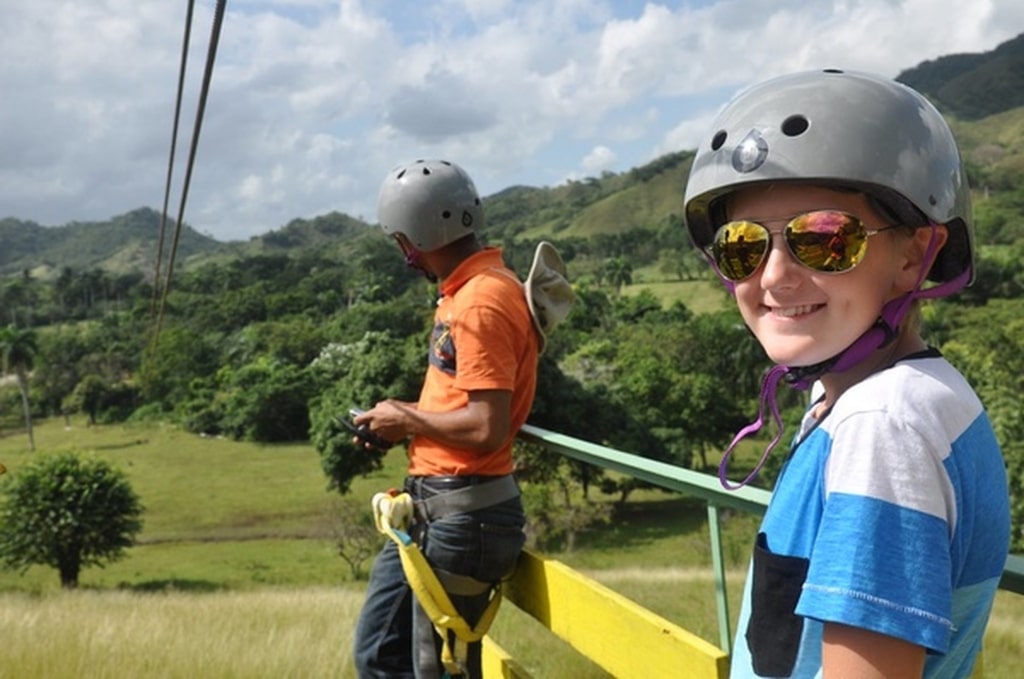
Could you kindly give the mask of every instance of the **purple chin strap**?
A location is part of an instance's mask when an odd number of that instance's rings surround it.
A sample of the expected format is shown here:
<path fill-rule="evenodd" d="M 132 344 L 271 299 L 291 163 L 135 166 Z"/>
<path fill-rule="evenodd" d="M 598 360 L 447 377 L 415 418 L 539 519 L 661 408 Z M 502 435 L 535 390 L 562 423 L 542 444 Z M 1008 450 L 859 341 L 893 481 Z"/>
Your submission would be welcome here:
<path fill-rule="evenodd" d="M 431 283 L 437 283 L 437 276 L 432 273 L 420 263 L 420 252 L 411 249 L 405 253 L 405 258 L 407 267 L 421 274 Z"/>
<path fill-rule="evenodd" d="M 955 293 L 965 286 L 970 277 L 970 266 L 953 279 L 925 289 L 921 287 L 938 250 L 934 227 L 924 259 L 930 266 L 924 267 L 912 291 L 887 303 L 883 308 L 876 322 L 847 348 L 835 356 L 815 365 L 794 367 L 776 365 L 769 370 L 762 381 L 757 419 L 738 432 L 724 453 L 719 466 L 719 479 L 723 487 L 729 490 L 736 490 L 752 482 L 783 435 L 783 424 L 776 400 L 776 395 L 780 381 L 784 380 L 794 389 L 805 390 L 824 374 L 845 371 L 858 364 L 879 348 L 886 346 L 897 336 L 899 326 L 914 300 L 938 298 Z M 746 478 L 736 485 L 727 479 L 727 465 L 733 451 L 741 440 L 759 431 L 766 423 L 769 412 L 775 424 L 777 432 L 765 449 L 758 463 Z"/>

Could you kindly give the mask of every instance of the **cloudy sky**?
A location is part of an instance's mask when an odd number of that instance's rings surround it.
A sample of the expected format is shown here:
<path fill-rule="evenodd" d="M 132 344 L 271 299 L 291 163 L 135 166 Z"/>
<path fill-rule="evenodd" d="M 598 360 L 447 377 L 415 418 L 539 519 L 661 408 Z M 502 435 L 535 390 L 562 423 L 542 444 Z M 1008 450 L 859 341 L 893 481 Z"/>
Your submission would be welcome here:
<path fill-rule="evenodd" d="M 703 0 L 653 2 L 611 0 L 228 0 L 185 216 L 187 224 L 220 240 L 243 240 L 335 209 L 374 222 L 378 187 L 389 168 L 414 158 L 445 157 L 466 167 L 485 196 L 516 184 L 543 186 L 637 167 L 667 152 L 695 148 L 715 112 L 735 91 L 766 77 L 801 69 L 831 67 L 867 70 L 892 77 L 922 61 L 953 53 L 987 51 L 1024 31 L 1024 2 L 1017 0 Z M 188 0 L 0 0 L 0 215 L 51 225 L 106 219 L 141 206 L 162 209 Z M 177 214 L 216 0 L 197 0 L 169 213 Z"/>

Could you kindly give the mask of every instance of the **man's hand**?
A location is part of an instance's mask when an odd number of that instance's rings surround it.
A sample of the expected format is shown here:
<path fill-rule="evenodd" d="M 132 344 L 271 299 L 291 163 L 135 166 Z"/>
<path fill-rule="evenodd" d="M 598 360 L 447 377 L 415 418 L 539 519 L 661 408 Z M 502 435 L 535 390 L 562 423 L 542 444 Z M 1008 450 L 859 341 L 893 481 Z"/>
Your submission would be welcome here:
<path fill-rule="evenodd" d="M 371 409 L 353 417 L 352 422 L 358 427 L 365 427 L 372 435 L 393 445 L 407 437 L 410 433 L 404 423 L 407 419 L 404 413 L 416 410 L 416 404 L 392 399 L 388 399 L 378 403 Z M 356 443 L 368 448 L 380 447 L 356 436 Z"/>
<path fill-rule="evenodd" d="M 366 424 L 373 433 L 391 441 L 396 442 L 415 435 L 422 436 L 452 447 L 485 453 L 497 450 L 506 440 L 511 430 L 511 392 L 503 390 L 479 390 L 469 392 L 469 403 L 464 407 L 450 412 L 427 412 L 418 410 L 417 404 L 391 399 L 384 400 L 353 420 L 357 425 Z"/>

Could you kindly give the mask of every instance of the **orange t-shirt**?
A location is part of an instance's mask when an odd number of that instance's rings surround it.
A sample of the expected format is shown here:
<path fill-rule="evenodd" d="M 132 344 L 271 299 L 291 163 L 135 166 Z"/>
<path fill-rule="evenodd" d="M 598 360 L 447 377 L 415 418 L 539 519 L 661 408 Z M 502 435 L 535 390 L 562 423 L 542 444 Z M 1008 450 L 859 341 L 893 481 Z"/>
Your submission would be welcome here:
<path fill-rule="evenodd" d="M 499 475 L 511 473 L 513 465 L 511 453 L 514 437 L 530 413 L 536 388 L 538 341 L 521 284 L 516 274 L 505 266 L 500 248 L 486 248 L 462 262 L 440 285 L 441 296 L 435 313 L 427 371 L 418 403 L 418 409 L 428 412 L 448 412 L 467 406 L 470 392 L 476 390 L 506 390 L 512 392 L 510 435 L 494 452 L 482 453 L 447 446 L 422 436 L 413 436 L 409 448 L 409 475 Z"/>

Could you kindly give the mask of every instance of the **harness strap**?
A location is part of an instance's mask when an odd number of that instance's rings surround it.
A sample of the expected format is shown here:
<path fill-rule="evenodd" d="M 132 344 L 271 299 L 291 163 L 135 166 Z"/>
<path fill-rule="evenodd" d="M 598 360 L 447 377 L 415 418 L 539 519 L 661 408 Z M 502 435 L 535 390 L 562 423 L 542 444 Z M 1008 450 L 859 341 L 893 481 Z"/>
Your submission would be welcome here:
<path fill-rule="evenodd" d="M 405 530 L 412 515 L 413 501 L 409 494 L 376 493 L 372 501 L 375 523 L 378 529 L 396 544 L 405 576 L 420 606 L 430 619 L 442 640 L 441 661 L 448 676 L 463 675 L 469 644 L 479 642 L 485 635 L 495 617 L 502 598 L 500 588 L 468 577 L 444 572 L 436 573 L 431 567 L 419 547 Z M 491 598 L 476 625 L 471 627 L 453 605 L 441 579 L 452 582 L 456 589 L 473 589 L 468 595 L 482 595 L 491 590 Z M 485 487 L 492 484 L 485 484 L 474 488 Z M 455 637 L 449 640 L 449 631 Z M 452 591 L 458 595 L 462 591 Z"/>
<path fill-rule="evenodd" d="M 467 486 L 414 501 L 417 515 L 427 522 L 453 514 L 474 512 L 501 503 L 519 496 L 520 492 L 513 475 L 506 475 L 485 483 Z"/>
<path fill-rule="evenodd" d="M 436 567 L 434 571 L 443 588 L 448 594 L 460 596 L 479 596 L 485 594 L 493 587 L 493 583 L 485 582 L 476 579 L 469 576 L 453 573 Z"/>

